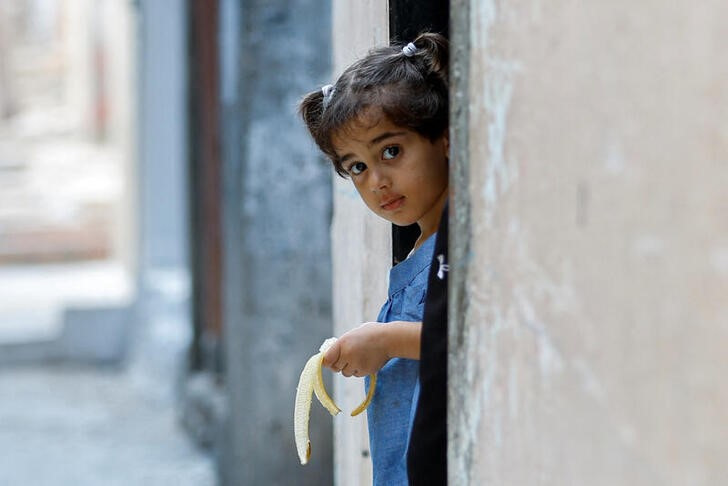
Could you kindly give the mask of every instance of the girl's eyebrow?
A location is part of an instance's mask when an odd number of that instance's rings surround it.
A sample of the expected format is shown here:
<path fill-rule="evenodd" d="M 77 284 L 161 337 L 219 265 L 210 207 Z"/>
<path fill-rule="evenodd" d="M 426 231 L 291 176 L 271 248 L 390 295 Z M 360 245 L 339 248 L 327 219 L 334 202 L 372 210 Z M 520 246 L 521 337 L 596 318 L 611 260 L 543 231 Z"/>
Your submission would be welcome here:
<path fill-rule="evenodd" d="M 368 143 L 368 146 L 372 146 L 379 143 L 384 140 L 397 136 L 402 135 L 407 133 L 404 131 L 400 131 L 398 132 L 386 132 L 377 136 Z"/>
<path fill-rule="evenodd" d="M 371 147 L 389 138 L 395 137 L 401 135 L 408 133 L 405 131 L 400 131 L 398 132 L 386 132 L 381 134 L 377 136 L 367 143 L 368 146 Z M 354 157 L 356 155 L 349 153 L 339 158 L 339 162 L 343 164 L 348 160 Z"/>

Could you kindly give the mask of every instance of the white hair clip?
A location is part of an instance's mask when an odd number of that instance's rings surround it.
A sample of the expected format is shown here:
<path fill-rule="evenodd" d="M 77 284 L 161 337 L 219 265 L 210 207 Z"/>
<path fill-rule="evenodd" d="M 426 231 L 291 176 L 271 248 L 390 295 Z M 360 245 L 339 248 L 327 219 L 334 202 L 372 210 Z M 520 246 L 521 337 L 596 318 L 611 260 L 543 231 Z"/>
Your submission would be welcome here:
<path fill-rule="evenodd" d="M 417 47 L 411 42 L 402 48 L 402 50 L 403 54 L 408 57 L 412 57 L 416 53 Z"/>
<path fill-rule="evenodd" d="M 328 105 L 330 103 L 331 99 L 333 96 L 335 91 L 335 87 L 333 85 L 329 84 L 324 86 L 323 86 L 321 90 L 323 95 L 323 108 L 325 109 Z"/>

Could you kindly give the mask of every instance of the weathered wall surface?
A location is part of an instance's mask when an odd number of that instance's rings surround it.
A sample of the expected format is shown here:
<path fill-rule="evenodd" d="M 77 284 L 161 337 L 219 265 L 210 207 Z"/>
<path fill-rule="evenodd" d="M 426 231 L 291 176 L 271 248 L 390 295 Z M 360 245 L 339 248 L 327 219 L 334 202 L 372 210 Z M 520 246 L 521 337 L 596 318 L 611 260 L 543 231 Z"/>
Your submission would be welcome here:
<path fill-rule="evenodd" d="M 391 258 L 391 225 L 372 214 L 365 206 L 350 181 L 335 177 L 334 186 L 334 211 L 332 228 L 334 333 L 338 336 L 363 322 L 375 320 L 380 307 L 386 299 L 387 281 Z M 354 418 L 350 417 L 348 412 L 354 409 L 363 398 L 363 379 L 336 376 L 334 380 L 336 401 L 344 412 L 334 419 L 334 463 L 336 484 L 343 486 L 371 485 L 371 475 L 366 418 L 364 414 Z M 348 65 L 363 55 L 372 47 L 388 43 L 388 21 L 387 2 L 383 0 L 362 0 L 355 2 L 333 2 L 333 31 L 334 75 L 338 76 Z"/>
<path fill-rule="evenodd" d="M 330 3 L 322 0 L 293 1 L 287 0 L 238 2 L 234 0 L 220 2 L 224 181 L 224 300 L 226 372 L 230 420 L 225 429 L 226 442 L 222 454 L 223 485 L 316 485 L 332 483 L 332 428 L 329 413 L 317 405 L 312 408 L 311 427 L 312 457 L 308 466 L 299 465 L 293 434 L 293 410 L 298 377 L 305 362 L 331 334 L 331 260 L 330 249 L 331 173 L 314 146 L 296 110 L 301 96 L 330 77 Z"/>
<path fill-rule="evenodd" d="M 650 1 L 554 2 L 453 1 L 454 31 L 462 42 L 455 59 L 454 182 L 458 201 L 452 234 L 453 297 L 451 301 L 450 470 L 452 484 L 565 485 L 723 484 L 728 476 L 728 387 L 725 380 L 728 358 L 728 112 L 727 4 L 716 0 L 696 3 Z"/>

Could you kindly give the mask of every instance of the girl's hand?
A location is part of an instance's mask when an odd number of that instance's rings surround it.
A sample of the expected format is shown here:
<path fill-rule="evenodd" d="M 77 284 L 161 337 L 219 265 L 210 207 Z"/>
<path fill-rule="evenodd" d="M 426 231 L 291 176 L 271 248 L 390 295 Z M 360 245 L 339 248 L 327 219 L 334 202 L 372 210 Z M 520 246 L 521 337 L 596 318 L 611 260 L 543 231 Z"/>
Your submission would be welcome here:
<path fill-rule="evenodd" d="M 387 325 L 379 323 L 369 322 L 361 325 L 343 334 L 326 353 L 322 364 L 336 372 L 340 372 L 347 377 L 353 376 L 361 377 L 378 372 L 390 358 L 387 347 Z"/>
<path fill-rule="evenodd" d="M 343 334 L 325 354 L 322 364 L 336 372 L 341 372 L 345 377 L 355 376 L 360 377 L 376 373 L 380 370 L 389 359 L 396 357 L 412 359 L 419 359 L 420 349 L 421 322 L 412 322 L 396 321 L 388 323 L 379 323 L 373 322 L 365 323 Z"/>

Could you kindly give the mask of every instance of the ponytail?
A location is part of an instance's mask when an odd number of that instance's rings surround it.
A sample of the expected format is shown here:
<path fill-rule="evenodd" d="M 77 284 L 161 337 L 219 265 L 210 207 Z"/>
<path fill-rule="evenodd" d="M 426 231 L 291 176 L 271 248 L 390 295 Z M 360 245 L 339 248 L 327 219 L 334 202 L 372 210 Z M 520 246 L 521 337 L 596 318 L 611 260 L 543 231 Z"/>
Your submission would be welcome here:
<path fill-rule="evenodd" d="M 449 49 L 447 39 L 440 34 L 426 32 L 417 36 L 412 43 L 417 47 L 417 51 L 415 55 L 422 58 L 429 72 L 433 74 L 440 79 L 447 85 L 448 83 L 448 72 L 449 60 L 448 53 Z"/>
<path fill-rule="evenodd" d="M 306 126 L 314 139 L 318 142 L 318 130 L 321 124 L 324 108 L 324 95 L 321 90 L 316 90 L 306 95 L 299 104 L 299 112 L 301 115 Z"/>

